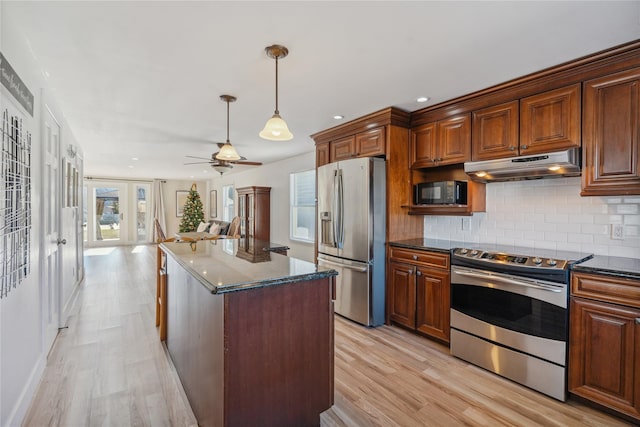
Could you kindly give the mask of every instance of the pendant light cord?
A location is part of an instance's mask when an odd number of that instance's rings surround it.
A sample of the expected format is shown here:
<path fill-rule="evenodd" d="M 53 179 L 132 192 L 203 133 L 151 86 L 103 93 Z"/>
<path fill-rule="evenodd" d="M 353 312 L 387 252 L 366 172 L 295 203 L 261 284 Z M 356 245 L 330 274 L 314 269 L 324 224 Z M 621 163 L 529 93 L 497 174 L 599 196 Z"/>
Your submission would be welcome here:
<path fill-rule="evenodd" d="M 275 114 L 279 115 L 278 102 L 278 56 L 276 54 L 275 60 L 276 66 L 276 70 L 275 77 L 276 75 L 275 93 L 276 91 L 275 96 L 276 103 Z"/>
<path fill-rule="evenodd" d="M 226 142 L 229 143 L 230 143 L 229 138 L 229 122 L 230 108 L 229 110 L 230 105 L 230 101 L 228 99 L 227 102 L 227 137 Z"/>

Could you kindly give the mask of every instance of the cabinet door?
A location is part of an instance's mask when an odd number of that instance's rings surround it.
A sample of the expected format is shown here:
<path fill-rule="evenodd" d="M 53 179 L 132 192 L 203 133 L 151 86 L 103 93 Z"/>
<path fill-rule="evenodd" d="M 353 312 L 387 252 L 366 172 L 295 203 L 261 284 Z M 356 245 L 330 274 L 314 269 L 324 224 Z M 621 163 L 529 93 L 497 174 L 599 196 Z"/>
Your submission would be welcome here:
<path fill-rule="evenodd" d="M 569 391 L 575 394 L 637 418 L 640 416 L 640 310 L 572 297 L 571 304 L 569 359 Z"/>
<path fill-rule="evenodd" d="M 418 267 L 416 271 L 416 329 L 421 332 L 446 342 L 449 342 L 450 306 L 450 273 L 446 270 L 427 269 Z"/>
<path fill-rule="evenodd" d="M 520 100 L 520 155 L 536 154 L 561 150 L 574 147 L 580 147 L 580 104 L 581 98 L 580 83 L 572 86 L 551 91 L 525 98 Z"/>
<path fill-rule="evenodd" d="M 435 166 L 437 139 L 437 123 L 429 123 L 416 128 L 411 131 L 411 168 L 416 168 L 431 167 Z"/>
<path fill-rule="evenodd" d="M 385 138 L 384 127 L 380 127 L 366 132 L 360 133 L 355 136 L 356 153 L 358 157 L 368 157 L 381 155 L 385 155 Z"/>
<path fill-rule="evenodd" d="M 321 143 L 316 145 L 316 167 L 319 167 L 329 163 L 330 161 L 330 156 L 329 143 Z"/>
<path fill-rule="evenodd" d="M 514 101 L 472 112 L 472 161 L 485 160 L 517 156 L 518 153 L 519 107 L 518 101 Z"/>
<path fill-rule="evenodd" d="M 408 327 L 414 329 L 416 324 L 415 312 L 416 304 L 416 288 L 414 271 L 415 267 L 411 265 L 394 262 L 389 262 L 389 273 L 390 283 L 389 298 L 390 300 L 388 305 L 390 313 L 389 317 L 391 321 Z"/>
<path fill-rule="evenodd" d="M 241 236 L 247 236 L 247 223 L 248 219 L 247 202 L 247 197 L 246 193 L 238 192 L 238 216 L 240 219 L 240 228 L 239 232 Z"/>
<path fill-rule="evenodd" d="M 330 145 L 330 162 L 335 162 L 341 160 L 349 159 L 355 157 L 355 136 L 350 136 L 338 140 L 332 141 Z"/>
<path fill-rule="evenodd" d="M 585 82 L 584 92 L 582 196 L 619 195 L 640 195 L 640 172 L 639 168 L 640 148 L 640 67 L 622 72 Z"/>
<path fill-rule="evenodd" d="M 471 136 L 470 115 L 468 114 L 438 122 L 438 129 L 437 134 L 438 138 L 437 153 L 437 157 L 435 160 L 438 166 L 443 165 L 461 163 L 471 160 Z"/>

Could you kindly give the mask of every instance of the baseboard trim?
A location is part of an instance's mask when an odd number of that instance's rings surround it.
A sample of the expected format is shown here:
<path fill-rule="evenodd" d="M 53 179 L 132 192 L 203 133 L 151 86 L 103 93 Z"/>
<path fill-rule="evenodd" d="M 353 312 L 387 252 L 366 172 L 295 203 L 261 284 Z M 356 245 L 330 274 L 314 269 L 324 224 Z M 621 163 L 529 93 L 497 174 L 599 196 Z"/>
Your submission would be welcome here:
<path fill-rule="evenodd" d="M 12 409 L 7 420 L 3 427 L 11 427 L 20 426 L 23 424 L 25 416 L 30 406 L 38 386 L 42 378 L 46 363 L 46 354 L 41 354 L 32 370 L 26 383 L 16 403 Z"/>

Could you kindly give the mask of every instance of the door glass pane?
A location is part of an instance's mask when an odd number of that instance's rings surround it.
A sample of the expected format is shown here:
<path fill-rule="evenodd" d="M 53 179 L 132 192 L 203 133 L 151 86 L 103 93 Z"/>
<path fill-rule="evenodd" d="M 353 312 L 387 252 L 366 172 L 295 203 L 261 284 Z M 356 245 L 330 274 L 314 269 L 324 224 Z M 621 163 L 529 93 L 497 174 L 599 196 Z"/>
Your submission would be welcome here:
<path fill-rule="evenodd" d="M 87 243 L 87 218 L 88 220 L 87 213 L 87 186 L 83 185 L 82 191 L 83 191 L 82 201 L 83 209 L 82 223 L 83 231 L 83 241 Z"/>
<path fill-rule="evenodd" d="M 148 220 L 147 216 L 148 208 L 148 202 L 147 198 L 149 193 L 149 185 L 137 185 L 135 195 L 136 193 L 136 241 L 147 241 L 147 226 Z"/>
<path fill-rule="evenodd" d="M 119 191 L 117 188 L 103 187 L 97 187 L 95 190 L 95 214 L 96 218 L 95 225 L 95 238 L 97 241 L 106 240 L 120 240 L 120 214 Z"/>

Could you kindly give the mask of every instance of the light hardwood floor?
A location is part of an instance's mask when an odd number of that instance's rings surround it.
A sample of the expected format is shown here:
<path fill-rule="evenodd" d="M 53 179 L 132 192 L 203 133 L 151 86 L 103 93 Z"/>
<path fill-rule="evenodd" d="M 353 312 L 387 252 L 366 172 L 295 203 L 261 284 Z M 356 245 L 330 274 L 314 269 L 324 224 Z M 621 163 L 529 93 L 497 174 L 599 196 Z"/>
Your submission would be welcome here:
<path fill-rule="evenodd" d="M 86 279 L 81 286 L 75 313 L 71 316 L 68 329 L 62 330 L 50 354 L 43 378 L 25 420 L 25 426 L 111 426 L 148 425 L 190 426 L 197 424 L 164 348 L 160 343 L 155 325 L 155 246 L 88 249 L 85 254 Z M 365 328 L 337 316 L 335 338 L 335 406 L 321 415 L 322 426 L 599 426 L 625 426 L 630 424 L 572 400 L 562 403 L 504 379 L 450 356 L 446 347 L 396 327 Z"/>

